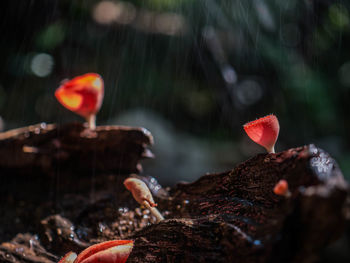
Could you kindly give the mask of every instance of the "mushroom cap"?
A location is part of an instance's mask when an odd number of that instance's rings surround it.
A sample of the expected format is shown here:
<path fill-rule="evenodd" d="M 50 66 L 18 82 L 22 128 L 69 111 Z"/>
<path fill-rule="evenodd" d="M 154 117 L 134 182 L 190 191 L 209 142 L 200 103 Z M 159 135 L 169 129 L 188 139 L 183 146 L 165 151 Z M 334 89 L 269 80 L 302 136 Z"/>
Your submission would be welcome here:
<path fill-rule="evenodd" d="M 63 81 L 59 87 L 55 92 L 55 96 L 60 103 L 66 108 L 80 115 L 85 118 L 89 116 L 98 112 L 102 104 L 104 93 L 104 83 L 102 78 L 99 74 L 93 73 L 89 73 L 76 77 L 71 80 L 67 80 Z"/>
<path fill-rule="evenodd" d="M 279 181 L 275 186 L 273 190 L 273 192 L 277 195 L 284 196 L 288 193 L 289 189 L 288 182 L 285 180 L 283 179 Z"/>
<path fill-rule="evenodd" d="M 146 201 L 153 207 L 156 206 L 152 195 L 147 185 L 141 180 L 137 178 L 127 178 L 124 182 L 125 187 L 131 192 L 135 200 L 141 205 L 143 205 L 143 202 Z"/>
<path fill-rule="evenodd" d="M 74 262 L 77 263 L 94 263 L 98 262 L 103 263 L 125 263 L 131 252 L 133 248 L 134 241 L 130 240 L 111 240 L 113 241 L 108 241 L 96 244 L 89 247 L 82 251 L 78 256 Z"/>
<path fill-rule="evenodd" d="M 243 127 L 248 136 L 255 142 L 260 145 L 267 149 L 268 152 L 271 152 L 271 149 L 273 149 L 278 137 L 280 128 L 278 120 L 275 115 L 271 114 L 253 121 L 246 123 Z"/>

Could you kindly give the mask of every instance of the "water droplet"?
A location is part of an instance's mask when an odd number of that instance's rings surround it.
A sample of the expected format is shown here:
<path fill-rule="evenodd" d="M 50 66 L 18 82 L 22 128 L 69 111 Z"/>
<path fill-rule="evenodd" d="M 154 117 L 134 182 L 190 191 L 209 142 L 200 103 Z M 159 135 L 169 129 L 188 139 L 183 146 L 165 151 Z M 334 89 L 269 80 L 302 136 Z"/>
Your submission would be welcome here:
<path fill-rule="evenodd" d="M 106 226 L 104 224 L 100 223 L 99 224 L 99 231 L 102 233 L 106 228 Z"/>
<path fill-rule="evenodd" d="M 151 212 L 147 209 L 146 209 L 144 210 L 143 211 L 144 216 L 145 215 L 150 213 Z"/>
<path fill-rule="evenodd" d="M 138 216 L 142 216 L 142 212 L 140 208 L 136 208 L 135 211 L 135 212 Z"/>
<path fill-rule="evenodd" d="M 47 124 L 44 122 L 43 121 L 40 125 L 41 129 L 46 129 L 47 128 Z"/>

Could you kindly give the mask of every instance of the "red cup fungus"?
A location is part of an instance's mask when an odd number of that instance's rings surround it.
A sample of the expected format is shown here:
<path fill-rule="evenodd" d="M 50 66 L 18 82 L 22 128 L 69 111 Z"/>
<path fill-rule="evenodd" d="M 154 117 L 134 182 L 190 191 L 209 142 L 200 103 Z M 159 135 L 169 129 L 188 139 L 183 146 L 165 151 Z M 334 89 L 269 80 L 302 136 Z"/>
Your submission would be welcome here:
<path fill-rule="evenodd" d="M 273 192 L 277 195 L 288 197 L 292 194 L 290 193 L 288 183 L 286 180 L 282 179 L 276 184 L 273 190 Z"/>
<path fill-rule="evenodd" d="M 66 80 L 62 82 L 60 86 L 55 92 L 55 96 L 60 103 L 66 108 L 71 111 L 83 117 L 87 120 L 90 129 L 95 129 L 96 115 L 100 108 L 101 107 L 104 94 L 104 84 L 103 80 L 99 74 L 93 73 L 88 73 L 81 76 L 76 77 L 71 80 Z"/>
<path fill-rule="evenodd" d="M 253 141 L 262 146 L 266 149 L 268 153 L 275 153 L 274 147 L 278 137 L 279 133 L 279 129 L 280 129 L 278 120 L 275 115 L 272 114 L 247 123 L 243 127 L 247 134 Z"/>
<path fill-rule="evenodd" d="M 58 263 L 125 263 L 129 256 L 133 248 L 134 241 L 130 240 L 111 240 L 113 241 L 108 241 L 93 245 L 89 247 L 84 250 L 77 256 L 74 252 L 70 252 L 65 255 Z"/>

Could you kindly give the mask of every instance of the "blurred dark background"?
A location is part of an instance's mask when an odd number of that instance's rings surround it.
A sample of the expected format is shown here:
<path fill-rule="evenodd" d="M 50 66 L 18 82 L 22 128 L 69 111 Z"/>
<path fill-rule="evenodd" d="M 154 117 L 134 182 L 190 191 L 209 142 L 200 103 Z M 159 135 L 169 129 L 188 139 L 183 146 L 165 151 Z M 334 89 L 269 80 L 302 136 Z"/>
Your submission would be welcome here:
<path fill-rule="evenodd" d="M 327 151 L 336 158 L 346 177 L 350 174 L 349 120 L 350 78 L 350 2 L 325 0 L 316 1 L 206 0 L 138 0 L 128 1 L 58 0 L 34 1 L 7 0 L 1 1 L 0 76 L 0 114 L 4 130 L 40 122 L 55 122 L 84 121 L 58 104 L 53 95 L 61 80 L 89 72 L 97 72 L 105 79 L 105 99 L 98 117 L 98 124 L 115 124 L 143 126 L 150 130 L 156 139 L 153 150 L 157 156 L 155 160 L 145 162 L 145 173 L 155 176 L 165 185 L 181 180 L 191 181 L 206 172 L 225 170 L 263 150 L 248 139 L 241 126 L 246 122 L 273 112 L 279 117 L 281 127 L 280 136 L 276 147 L 277 151 L 310 143 L 314 143 Z"/>

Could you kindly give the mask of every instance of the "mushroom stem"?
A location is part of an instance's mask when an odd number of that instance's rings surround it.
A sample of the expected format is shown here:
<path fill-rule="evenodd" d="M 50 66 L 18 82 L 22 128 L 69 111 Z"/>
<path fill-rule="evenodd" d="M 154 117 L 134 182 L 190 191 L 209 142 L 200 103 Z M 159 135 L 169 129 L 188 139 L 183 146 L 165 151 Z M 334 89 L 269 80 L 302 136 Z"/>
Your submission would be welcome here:
<path fill-rule="evenodd" d="M 86 119 L 86 120 L 88 123 L 88 125 L 89 129 L 94 130 L 96 129 L 96 115 L 94 114 L 89 115 Z"/>
<path fill-rule="evenodd" d="M 148 202 L 149 201 L 144 201 L 143 204 L 147 209 L 149 209 L 153 216 L 154 215 L 156 217 L 156 221 L 157 223 L 163 220 L 164 220 L 164 218 L 158 210 L 157 208 L 151 206 Z"/>
<path fill-rule="evenodd" d="M 271 148 L 266 148 L 268 153 L 275 153 L 275 150 L 273 145 Z"/>

